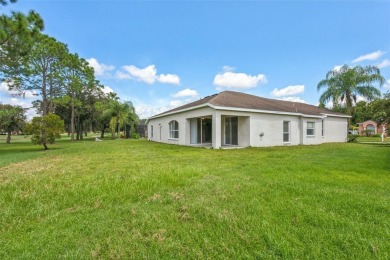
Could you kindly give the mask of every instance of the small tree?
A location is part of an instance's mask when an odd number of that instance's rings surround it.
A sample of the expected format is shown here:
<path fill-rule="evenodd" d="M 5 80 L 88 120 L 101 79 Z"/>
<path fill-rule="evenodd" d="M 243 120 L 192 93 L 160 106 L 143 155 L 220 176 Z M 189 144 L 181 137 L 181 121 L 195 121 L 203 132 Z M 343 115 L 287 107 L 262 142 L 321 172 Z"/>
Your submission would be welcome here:
<path fill-rule="evenodd" d="M 53 144 L 56 138 L 60 138 L 60 133 L 63 132 L 64 126 L 64 121 L 57 115 L 53 114 L 49 114 L 42 117 L 34 117 L 31 123 L 26 126 L 26 132 L 32 135 L 31 139 L 33 144 L 39 144 L 43 145 L 45 150 L 48 150 L 47 144 Z"/>
<path fill-rule="evenodd" d="M 11 132 L 13 131 L 17 131 L 21 130 L 22 127 L 26 120 L 25 111 L 22 107 L 18 106 L 14 106 L 6 104 L 4 105 L 0 104 L 0 129 L 3 129 L 7 134 L 6 144 L 10 144 L 11 138 Z"/>

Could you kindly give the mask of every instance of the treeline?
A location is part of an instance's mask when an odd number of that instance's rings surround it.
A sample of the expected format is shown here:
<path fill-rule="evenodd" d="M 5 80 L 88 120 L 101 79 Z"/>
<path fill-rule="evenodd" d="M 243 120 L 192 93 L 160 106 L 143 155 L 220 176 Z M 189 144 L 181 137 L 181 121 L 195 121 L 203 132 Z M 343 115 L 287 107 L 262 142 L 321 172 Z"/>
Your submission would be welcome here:
<path fill-rule="evenodd" d="M 35 95 L 41 98 L 33 102 L 32 106 L 36 109 L 38 114 L 44 117 L 50 114 L 56 114 L 64 121 L 64 125 L 72 140 L 79 140 L 83 138 L 83 134 L 92 131 L 101 131 L 101 137 L 104 137 L 105 130 L 110 129 L 112 138 L 122 130 L 134 131 L 139 119 L 131 102 L 120 102 L 118 96 L 114 93 L 103 93 L 104 86 L 95 78 L 93 69 L 84 58 L 80 57 L 75 53 L 71 53 L 66 45 L 47 35 L 43 34 L 44 22 L 38 13 L 31 11 L 27 14 L 13 12 L 9 15 L 0 15 L 0 73 L 1 81 L 7 84 L 8 88 L 20 96 Z M 4 112 L 11 109 L 10 105 L 2 105 L 0 109 L 0 128 L 8 132 L 17 130 L 21 123 L 12 122 L 12 112 L 20 112 L 20 108 L 13 107 L 11 111 Z"/>

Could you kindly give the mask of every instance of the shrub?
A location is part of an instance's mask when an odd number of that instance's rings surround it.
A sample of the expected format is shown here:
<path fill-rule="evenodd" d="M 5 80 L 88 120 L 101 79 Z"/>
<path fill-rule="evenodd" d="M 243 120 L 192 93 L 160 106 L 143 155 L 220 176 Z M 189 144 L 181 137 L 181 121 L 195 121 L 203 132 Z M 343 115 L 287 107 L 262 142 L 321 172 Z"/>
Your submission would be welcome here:
<path fill-rule="evenodd" d="M 132 133 L 131 138 L 134 139 L 139 139 L 139 134 L 137 133 Z"/>
<path fill-rule="evenodd" d="M 374 133 L 373 132 L 372 130 L 365 130 L 363 132 L 367 135 L 365 136 L 370 136 Z"/>
<path fill-rule="evenodd" d="M 355 136 L 351 134 L 349 134 L 347 138 L 347 142 L 357 142 L 357 136 Z"/>
<path fill-rule="evenodd" d="M 381 137 L 381 134 L 373 134 L 372 137 Z"/>

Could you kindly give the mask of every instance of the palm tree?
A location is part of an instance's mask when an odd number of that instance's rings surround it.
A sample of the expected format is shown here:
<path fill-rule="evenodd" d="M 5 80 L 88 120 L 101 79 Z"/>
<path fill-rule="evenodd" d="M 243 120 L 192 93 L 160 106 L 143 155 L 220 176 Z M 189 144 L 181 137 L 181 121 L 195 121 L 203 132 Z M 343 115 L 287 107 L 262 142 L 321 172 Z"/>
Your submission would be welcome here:
<path fill-rule="evenodd" d="M 365 66 L 367 67 L 358 66 L 351 68 L 346 64 L 339 69 L 335 69 L 328 72 L 325 79 L 321 80 L 316 87 L 319 92 L 323 87 L 327 89 L 320 95 L 320 104 L 324 105 L 332 100 L 334 108 L 345 102 L 346 109 L 348 114 L 352 115 L 353 111 L 353 105 L 356 103 L 358 95 L 370 101 L 381 96 L 381 91 L 373 84 L 378 83 L 380 87 L 384 84 L 385 80 L 383 76 L 380 74 L 380 70 L 374 66 Z"/>
<path fill-rule="evenodd" d="M 136 115 L 134 106 L 133 106 L 132 102 L 128 101 L 121 103 L 117 100 L 113 100 L 110 105 L 109 110 L 111 114 L 111 118 L 110 125 L 112 135 L 111 138 L 114 139 L 115 137 L 115 133 L 116 129 L 119 135 L 120 131 L 120 127 L 124 127 L 128 124 L 134 127 L 134 124 L 137 124 L 138 120 L 138 116 Z"/>

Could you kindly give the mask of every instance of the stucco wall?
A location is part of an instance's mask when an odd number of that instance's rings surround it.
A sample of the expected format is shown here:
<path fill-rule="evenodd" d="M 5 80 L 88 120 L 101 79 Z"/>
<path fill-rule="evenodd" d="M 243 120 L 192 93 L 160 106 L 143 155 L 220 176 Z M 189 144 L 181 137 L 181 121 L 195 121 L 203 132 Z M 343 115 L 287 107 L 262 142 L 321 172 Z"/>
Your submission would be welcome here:
<path fill-rule="evenodd" d="M 190 145 L 190 122 L 189 118 L 200 117 L 212 117 L 212 131 L 213 147 L 218 148 L 223 146 L 224 142 L 224 118 L 227 116 L 238 116 L 238 122 L 239 126 L 238 133 L 238 146 L 243 147 L 251 146 L 256 147 L 271 146 L 294 145 L 309 145 L 320 144 L 326 142 L 345 142 L 347 137 L 347 118 L 329 117 L 324 117 L 324 136 L 322 136 L 322 119 L 297 116 L 247 112 L 241 111 L 217 110 L 207 107 L 154 119 L 150 119 L 148 123 L 148 136 L 150 140 L 161 142 L 184 145 Z M 169 139 L 169 121 L 176 120 L 179 124 L 179 137 L 177 140 Z M 286 143 L 283 142 L 283 121 L 290 121 L 290 142 Z M 307 136 L 307 122 L 315 122 L 314 136 Z M 151 137 L 151 127 L 153 124 L 154 130 L 153 137 Z M 161 128 L 161 141 L 160 138 L 160 126 Z M 263 136 L 259 135 L 263 132 Z"/>
<path fill-rule="evenodd" d="M 159 118 L 149 119 L 148 126 L 148 139 L 154 141 L 175 144 L 185 145 L 189 145 L 190 139 L 190 127 L 188 118 L 201 117 L 205 117 L 210 116 L 214 114 L 214 110 L 208 107 L 202 108 L 196 110 L 188 111 Z M 179 137 L 177 140 L 169 138 L 169 122 L 173 120 L 178 121 L 179 125 Z M 154 132 L 152 138 L 151 131 L 151 126 L 153 126 Z M 160 137 L 160 126 L 161 128 L 161 140 Z"/>
<path fill-rule="evenodd" d="M 347 121 L 348 123 L 348 118 L 344 118 L 332 117 L 329 116 L 324 119 L 325 130 L 324 137 L 324 142 L 346 142 L 347 138 L 348 126 Z"/>

